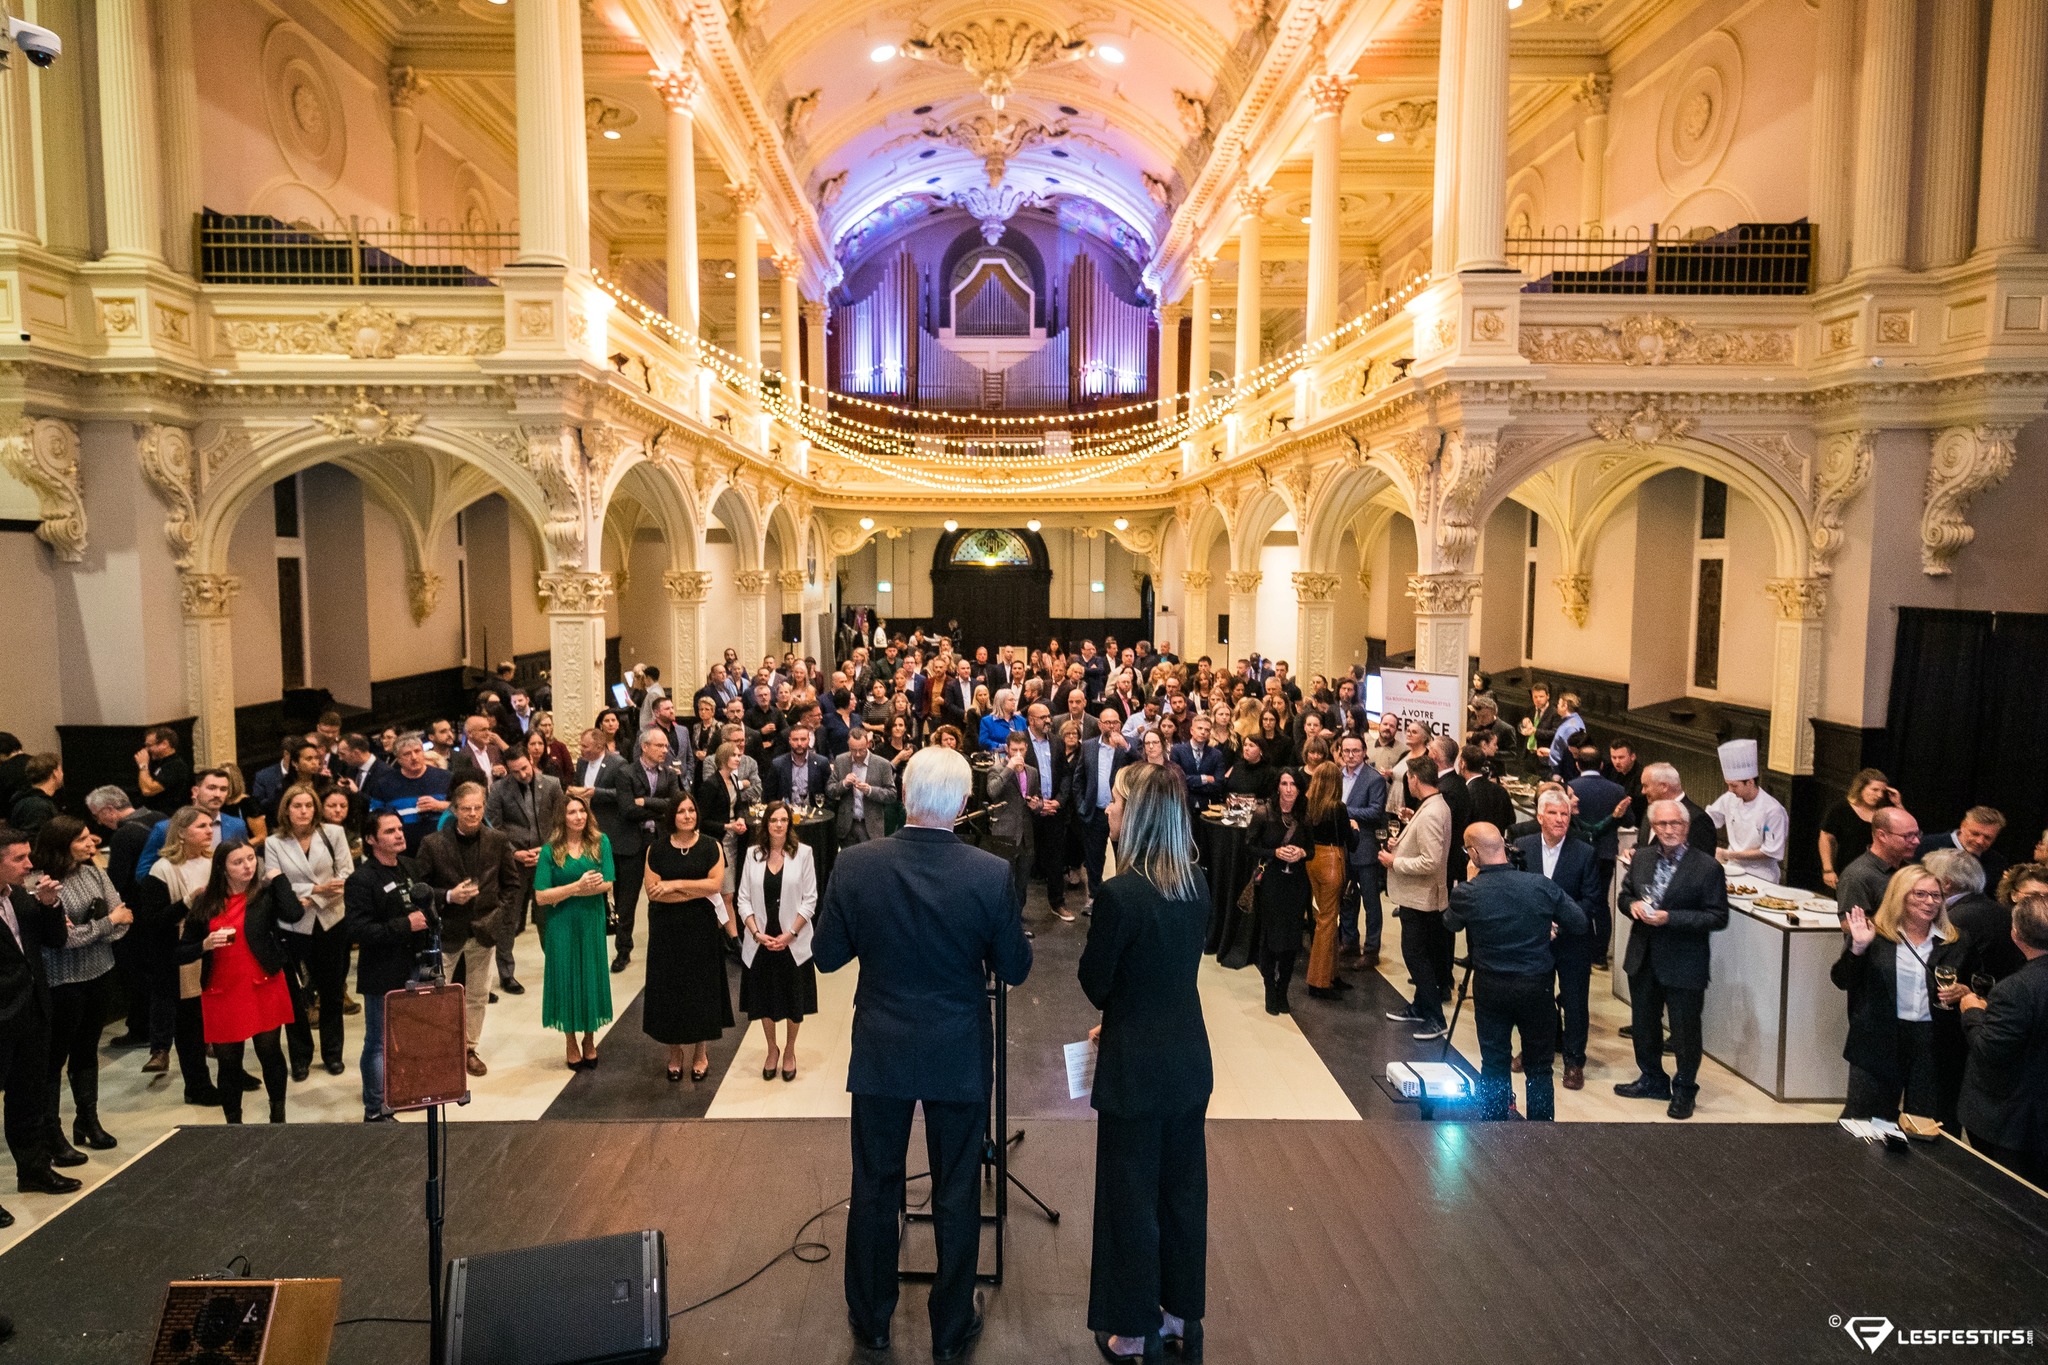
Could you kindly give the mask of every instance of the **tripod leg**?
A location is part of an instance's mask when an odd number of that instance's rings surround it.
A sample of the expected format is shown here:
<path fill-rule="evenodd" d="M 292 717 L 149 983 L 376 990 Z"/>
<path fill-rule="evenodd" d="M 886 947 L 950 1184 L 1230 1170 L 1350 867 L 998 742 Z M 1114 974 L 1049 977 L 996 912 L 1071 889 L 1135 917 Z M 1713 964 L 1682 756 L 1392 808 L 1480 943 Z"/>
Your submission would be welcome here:
<path fill-rule="evenodd" d="M 1447 1059 L 1451 1046 L 1451 1038 L 1466 999 L 1473 971 L 1473 965 L 1468 957 L 1458 988 L 1453 1012 L 1443 1039 L 1438 1061 L 1443 1061 Z"/>

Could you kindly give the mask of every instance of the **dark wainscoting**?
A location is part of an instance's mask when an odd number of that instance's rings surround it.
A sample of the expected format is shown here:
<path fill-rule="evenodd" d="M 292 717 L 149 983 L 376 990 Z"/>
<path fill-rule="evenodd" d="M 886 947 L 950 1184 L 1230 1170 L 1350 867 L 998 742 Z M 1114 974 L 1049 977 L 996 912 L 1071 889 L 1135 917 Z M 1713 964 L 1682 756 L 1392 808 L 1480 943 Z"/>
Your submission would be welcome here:
<path fill-rule="evenodd" d="M 402 729 L 418 729 L 432 719 L 458 715 L 465 711 L 474 694 L 473 681 L 481 676 L 474 670 L 456 666 L 371 683 L 372 706 L 365 723 L 395 725 Z"/>
<path fill-rule="evenodd" d="M 155 727 L 155 723 L 130 725 L 60 725 L 56 727 L 66 783 L 57 796 L 57 805 L 68 813 L 85 819 L 84 797 L 93 789 L 108 784 L 120 786 L 137 800 L 135 753 L 142 747 L 144 732 Z M 178 732 L 179 752 L 190 755 L 196 717 L 187 716 L 162 722 Z"/>

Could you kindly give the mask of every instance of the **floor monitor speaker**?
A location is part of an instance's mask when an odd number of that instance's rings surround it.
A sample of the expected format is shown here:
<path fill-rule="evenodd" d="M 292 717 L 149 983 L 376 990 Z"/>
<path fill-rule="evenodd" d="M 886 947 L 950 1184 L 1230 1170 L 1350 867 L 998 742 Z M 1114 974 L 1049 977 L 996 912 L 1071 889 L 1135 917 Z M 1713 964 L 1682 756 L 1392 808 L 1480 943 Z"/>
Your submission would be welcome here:
<path fill-rule="evenodd" d="M 326 1365 L 340 1300 L 340 1279 L 309 1279 L 176 1281 L 169 1285 L 148 1365 Z"/>
<path fill-rule="evenodd" d="M 447 1271 L 447 1365 L 618 1365 L 662 1360 L 669 1344 L 665 1240 L 660 1230 L 650 1230 L 452 1260 Z"/>

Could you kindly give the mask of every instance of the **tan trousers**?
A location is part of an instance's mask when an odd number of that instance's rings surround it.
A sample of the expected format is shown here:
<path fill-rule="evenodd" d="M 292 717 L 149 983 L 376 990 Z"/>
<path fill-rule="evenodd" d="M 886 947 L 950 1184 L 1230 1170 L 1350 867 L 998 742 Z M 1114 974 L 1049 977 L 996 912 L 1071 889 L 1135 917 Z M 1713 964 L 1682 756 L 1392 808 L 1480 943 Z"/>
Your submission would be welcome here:
<path fill-rule="evenodd" d="M 1332 845 L 1317 848 L 1311 857 L 1308 870 L 1313 899 L 1313 934 L 1306 973 L 1307 984 L 1328 990 L 1334 985 L 1338 952 L 1338 918 L 1341 896 L 1346 878 L 1345 852 L 1342 848 Z"/>

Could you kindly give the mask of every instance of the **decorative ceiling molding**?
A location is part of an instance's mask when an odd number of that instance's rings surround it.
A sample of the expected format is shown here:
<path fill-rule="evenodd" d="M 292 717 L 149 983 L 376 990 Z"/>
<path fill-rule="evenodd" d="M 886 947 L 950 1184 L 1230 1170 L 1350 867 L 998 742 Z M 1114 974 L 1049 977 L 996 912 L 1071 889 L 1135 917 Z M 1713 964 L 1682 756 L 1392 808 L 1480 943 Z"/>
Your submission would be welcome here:
<path fill-rule="evenodd" d="M 980 90 L 995 111 L 1001 112 L 1017 78 L 1034 67 L 1078 60 L 1094 52 L 1090 43 L 1063 30 L 1040 28 L 1028 19 L 999 17 L 985 21 L 977 18 L 943 28 L 928 30 L 902 44 L 899 50 L 904 57 L 956 66 L 978 79 Z"/>
<path fill-rule="evenodd" d="M 926 126 L 921 135 L 925 138 L 942 141 L 965 150 L 983 161 L 991 190 L 1002 185 L 1010 161 L 1028 147 L 1067 138 L 1070 132 L 1063 121 L 1050 125 L 998 113 L 977 113 L 948 124 Z"/>

